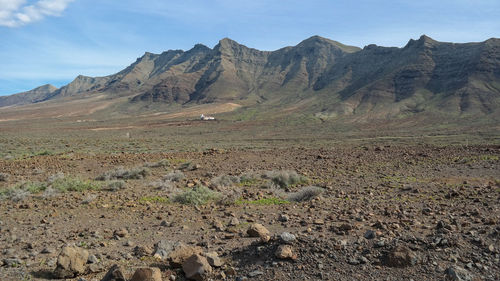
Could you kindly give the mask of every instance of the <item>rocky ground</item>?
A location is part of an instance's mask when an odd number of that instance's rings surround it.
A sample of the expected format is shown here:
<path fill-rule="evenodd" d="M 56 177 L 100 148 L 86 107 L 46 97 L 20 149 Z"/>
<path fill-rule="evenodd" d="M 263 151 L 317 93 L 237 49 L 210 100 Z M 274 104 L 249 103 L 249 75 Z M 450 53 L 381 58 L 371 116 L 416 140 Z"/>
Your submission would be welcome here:
<path fill-rule="evenodd" d="M 74 280 L 260 280 L 500 280 L 500 146 L 451 146 L 405 145 L 401 146 L 347 146 L 318 149 L 292 148 L 268 150 L 229 150 L 211 149 L 200 152 L 135 154 L 89 154 L 71 153 L 0 159 L 0 190 L 3 198 L 0 203 L 0 280 L 43 280 L 61 278 Z"/>

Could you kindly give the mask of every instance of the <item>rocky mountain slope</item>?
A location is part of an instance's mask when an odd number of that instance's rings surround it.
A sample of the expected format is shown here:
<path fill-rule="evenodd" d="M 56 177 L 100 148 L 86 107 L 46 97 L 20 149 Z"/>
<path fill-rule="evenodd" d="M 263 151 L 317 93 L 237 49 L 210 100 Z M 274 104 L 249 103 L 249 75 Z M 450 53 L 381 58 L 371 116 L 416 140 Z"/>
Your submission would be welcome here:
<path fill-rule="evenodd" d="M 79 76 L 69 84 L 57 90 L 52 87 L 44 86 L 28 92 L 0 98 L 0 106 L 19 105 L 59 99 L 65 97 L 83 97 L 94 94 L 107 94 L 110 98 L 128 96 L 128 103 L 155 103 L 193 105 L 203 103 L 235 102 L 245 106 L 265 104 L 276 107 L 291 106 L 301 101 L 307 101 L 307 110 L 325 118 L 349 115 L 361 115 L 384 118 L 426 112 L 440 112 L 451 116 L 466 115 L 483 116 L 496 113 L 500 103 L 500 39 L 493 38 L 483 42 L 460 44 L 438 42 L 424 35 L 419 40 L 410 40 L 404 48 L 383 47 L 370 45 L 361 49 L 317 36 L 304 40 L 296 46 L 283 48 L 272 52 L 249 48 L 227 38 L 223 39 L 212 49 L 200 44 L 187 51 L 170 50 L 161 54 L 146 53 L 123 71 L 106 77 L 93 77 Z"/>
<path fill-rule="evenodd" d="M 55 92 L 57 89 L 55 86 L 48 84 L 41 86 L 26 92 L 19 93 L 14 95 L 0 97 L 0 106 L 22 105 L 25 104 L 34 103 L 46 100 L 50 98 L 51 94 Z"/>

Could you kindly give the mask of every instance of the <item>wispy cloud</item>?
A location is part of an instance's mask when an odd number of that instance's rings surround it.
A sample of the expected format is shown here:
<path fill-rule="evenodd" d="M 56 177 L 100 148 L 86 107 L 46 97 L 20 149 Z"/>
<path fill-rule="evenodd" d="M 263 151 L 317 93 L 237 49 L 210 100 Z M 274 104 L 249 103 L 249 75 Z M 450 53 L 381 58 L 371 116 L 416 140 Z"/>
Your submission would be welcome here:
<path fill-rule="evenodd" d="M 73 0 L 40 0 L 31 4 L 24 0 L 0 0 L 0 26 L 13 27 L 17 27 L 38 21 L 39 21 L 48 16 L 59 16 Z"/>

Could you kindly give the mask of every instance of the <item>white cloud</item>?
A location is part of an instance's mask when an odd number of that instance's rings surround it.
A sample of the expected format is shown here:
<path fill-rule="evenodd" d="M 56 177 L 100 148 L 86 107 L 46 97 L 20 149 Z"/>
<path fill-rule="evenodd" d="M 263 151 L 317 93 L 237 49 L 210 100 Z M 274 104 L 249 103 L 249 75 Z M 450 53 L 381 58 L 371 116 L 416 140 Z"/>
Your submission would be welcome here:
<path fill-rule="evenodd" d="M 47 16 L 59 16 L 73 0 L 38 0 L 36 3 L 30 4 L 25 0 L 0 0 L 0 26 L 15 27 L 21 26 L 27 24 L 41 20 Z"/>

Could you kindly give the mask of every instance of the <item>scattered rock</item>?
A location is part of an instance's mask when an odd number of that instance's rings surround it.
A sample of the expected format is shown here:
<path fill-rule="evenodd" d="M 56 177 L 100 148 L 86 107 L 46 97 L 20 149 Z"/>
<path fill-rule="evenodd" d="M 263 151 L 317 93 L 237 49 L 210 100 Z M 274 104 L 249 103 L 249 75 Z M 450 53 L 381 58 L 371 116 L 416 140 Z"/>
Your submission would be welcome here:
<path fill-rule="evenodd" d="M 123 228 L 122 228 L 118 230 L 115 230 L 113 234 L 114 234 L 114 236 L 120 237 L 122 238 L 128 236 L 128 234 L 129 234 L 127 229 Z"/>
<path fill-rule="evenodd" d="M 404 246 L 396 246 L 395 248 L 388 252 L 383 256 L 383 262 L 386 266 L 395 267 L 405 267 L 412 266 L 416 264 L 418 259 L 416 255 L 408 248 Z"/>
<path fill-rule="evenodd" d="M 55 270 L 54 275 L 59 278 L 71 278 L 76 276 L 85 272 L 85 265 L 87 262 L 89 254 L 87 250 L 76 247 L 64 247 L 58 257 L 57 261 L 57 265 Z"/>
<path fill-rule="evenodd" d="M 452 266 L 445 270 L 447 280 L 462 281 L 469 281 L 473 280 L 474 276 L 466 270 L 457 266 Z"/>
<path fill-rule="evenodd" d="M 22 263 L 22 261 L 17 258 L 7 258 L 3 260 L 3 264 L 8 267 L 17 267 L 21 265 Z"/>
<path fill-rule="evenodd" d="M 185 274 L 186 278 L 193 280 L 200 281 L 204 280 L 207 274 L 212 272 L 212 268 L 206 258 L 198 254 L 194 254 L 187 259 L 182 265 L 182 268 Z"/>
<path fill-rule="evenodd" d="M 100 280 L 102 281 L 126 281 L 122 269 L 116 264 L 114 264 L 108 271 L 105 276 Z"/>
<path fill-rule="evenodd" d="M 368 239 L 374 239 L 376 237 L 376 233 L 372 230 L 367 230 L 364 235 L 365 238 Z"/>
<path fill-rule="evenodd" d="M 279 215 L 278 219 L 280 222 L 285 222 L 289 221 L 289 216 L 285 214 L 280 214 L 280 217 Z"/>
<path fill-rule="evenodd" d="M 92 254 L 93 255 L 89 255 L 87 262 L 93 264 L 98 263 L 99 261 L 96 256 Z"/>
<path fill-rule="evenodd" d="M 173 241 L 169 240 L 161 240 L 155 244 L 154 256 L 162 260 L 164 260 L 168 258 L 168 256 L 178 242 Z"/>
<path fill-rule="evenodd" d="M 210 265 L 214 267 L 221 267 L 224 263 L 222 259 L 218 256 L 217 252 L 209 252 L 203 255 L 207 258 L 207 259 Z"/>
<path fill-rule="evenodd" d="M 138 268 L 135 272 L 130 280 L 131 281 L 162 281 L 161 272 L 159 268 L 151 267 L 153 268 L 147 267 L 149 268 Z"/>
<path fill-rule="evenodd" d="M 136 246 L 133 251 L 135 256 L 139 257 L 150 256 L 152 255 L 153 251 L 154 250 L 147 246 Z"/>
<path fill-rule="evenodd" d="M 275 253 L 275 256 L 280 259 L 290 259 L 294 260 L 297 259 L 297 255 L 293 252 L 293 248 L 289 245 L 280 245 Z"/>
<path fill-rule="evenodd" d="M 248 276 L 252 278 L 257 276 L 262 275 L 265 273 L 263 272 L 258 270 L 254 270 L 256 271 L 253 271 L 249 273 L 248 272 Z"/>
<path fill-rule="evenodd" d="M 296 239 L 295 235 L 292 234 L 288 232 L 283 232 L 280 236 L 281 240 L 285 243 L 291 243 L 295 241 Z"/>
<path fill-rule="evenodd" d="M 236 226 L 240 224 L 239 220 L 236 218 L 234 217 L 230 220 L 229 225 L 230 226 Z"/>
<path fill-rule="evenodd" d="M 168 258 L 170 259 L 171 263 L 174 267 L 181 267 L 188 258 L 194 255 L 198 254 L 198 255 L 202 253 L 202 249 L 199 247 L 194 247 L 188 246 L 181 242 L 179 242 L 174 245 L 174 249 L 169 253 Z"/>
<path fill-rule="evenodd" d="M 247 233 L 250 237 L 260 237 L 263 242 L 266 242 L 270 240 L 270 233 L 263 225 L 256 223 L 254 224 L 253 224 L 248 228 Z"/>

